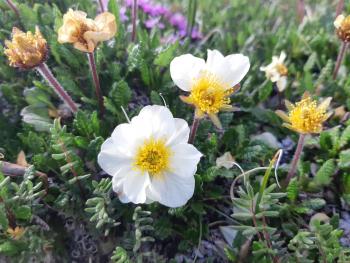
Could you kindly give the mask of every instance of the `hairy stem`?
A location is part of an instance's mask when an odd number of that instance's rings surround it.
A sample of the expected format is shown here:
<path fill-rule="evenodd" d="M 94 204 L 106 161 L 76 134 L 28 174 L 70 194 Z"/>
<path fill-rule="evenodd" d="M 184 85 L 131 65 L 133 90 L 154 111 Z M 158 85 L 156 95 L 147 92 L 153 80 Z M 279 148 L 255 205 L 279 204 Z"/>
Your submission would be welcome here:
<path fill-rule="evenodd" d="M 200 119 L 196 117 L 194 117 L 190 132 L 189 139 L 188 143 L 193 144 L 195 139 L 195 138 L 198 128 L 200 121 Z"/>
<path fill-rule="evenodd" d="M 100 8 L 101 13 L 102 13 L 106 11 L 103 4 L 102 0 L 98 0 Z"/>
<path fill-rule="evenodd" d="M 19 19 L 20 19 L 20 15 L 19 10 L 16 5 L 11 1 L 13 0 L 5 0 L 8 5 L 16 15 L 18 18 Z"/>
<path fill-rule="evenodd" d="M 43 63 L 36 67 L 36 69 L 50 85 L 54 90 L 63 102 L 68 106 L 71 111 L 71 112 L 76 113 L 78 110 L 77 106 L 70 96 L 60 84 L 54 76 L 47 65 Z"/>
<path fill-rule="evenodd" d="M 345 53 L 346 50 L 348 45 L 347 43 L 343 41 L 342 44 L 342 45 L 338 54 L 337 60 L 336 63 L 333 74 L 333 79 L 335 80 L 337 78 L 338 72 L 343 60 Z"/>
<path fill-rule="evenodd" d="M 94 53 L 92 52 L 88 52 L 90 53 L 87 53 L 89 64 L 93 80 L 95 88 L 96 96 L 97 96 L 100 114 L 101 117 L 103 117 L 105 110 L 102 94 L 100 84 L 99 78 L 97 72 L 96 66 Z"/>
<path fill-rule="evenodd" d="M 305 4 L 304 0 L 297 0 L 297 8 L 298 22 L 301 23 L 302 23 L 303 20 L 305 15 Z"/>
<path fill-rule="evenodd" d="M 296 150 L 291 164 L 290 169 L 288 173 L 287 178 L 285 182 L 285 186 L 289 186 L 288 185 L 290 181 L 293 177 L 296 171 L 298 162 L 300 158 L 303 149 L 305 138 L 305 134 L 300 134 Z"/>
<path fill-rule="evenodd" d="M 344 8 L 344 0 L 339 0 L 337 5 L 336 12 L 336 17 L 341 14 Z"/>
<path fill-rule="evenodd" d="M 137 0 L 133 0 L 132 11 L 132 30 L 131 41 L 134 42 L 135 42 L 136 38 L 136 33 L 137 19 L 138 11 L 137 13 L 138 9 L 138 2 Z"/>

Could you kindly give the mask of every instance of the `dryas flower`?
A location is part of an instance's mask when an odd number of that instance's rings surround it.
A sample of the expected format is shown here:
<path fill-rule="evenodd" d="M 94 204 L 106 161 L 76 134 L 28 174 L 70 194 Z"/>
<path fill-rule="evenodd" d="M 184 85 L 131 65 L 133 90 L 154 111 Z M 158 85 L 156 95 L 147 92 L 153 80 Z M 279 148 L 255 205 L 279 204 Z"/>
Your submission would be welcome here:
<path fill-rule="evenodd" d="M 272 57 L 272 61 L 269 65 L 261 67 L 260 66 L 260 70 L 265 72 L 266 78 L 270 80 L 271 82 L 276 83 L 279 92 L 280 92 L 284 91 L 287 85 L 287 79 L 288 69 L 285 64 L 284 62 L 286 58 L 286 54 L 282 51 L 279 57 L 275 56 Z"/>
<path fill-rule="evenodd" d="M 190 130 L 186 121 L 182 119 L 174 118 L 169 109 L 163 106 L 146 106 L 140 111 L 139 115 L 133 118 L 130 123 L 118 125 L 110 137 L 102 145 L 101 150 L 98 156 L 98 162 L 101 168 L 113 177 L 112 182 L 114 191 L 118 193 L 120 200 L 124 202 L 142 203 L 155 201 L 160 203 L 169 207 L 178 207 L 184 205 L 193 195 L 195 183 L 194 175 L 196 171 L 198 163 L 202 155 L 193 145 L 187 143 L 189 138 L 189 134 Z"/>
<path fill-rule="evenodd" d="M 117 29 L 116 21 L 114 15 L 108 12 L 100 13 L 94 20 L 87 18 L 87 13 L 80 11 L 74 11 L 71 8 L 63 17 L 63 25 L 59 28 L 58 33 L 58 42 L 62 44 L 65 43 L 71 43 L 77 49 L 81 51 L 86 52 L 92 53 L 100 42 L 108 40 L 114 37 L 116 33 Z"/>
<path fill-rule="evenodd" d="M 15 240 L 19 240 L 24 234 L 25 232 L 25 228 L 16 226 L 15 228 L 11 228 L 11 227 L 7 229 L 7 232 L 10 237 Z"/>
<path fill-rule="evenodd" d="M 301 101 L 298 102 L 294 105 L 290 102 L 286 100 L 286 106 L 288 110 L 288 115 L 284 112 L 279 110 L 275 113 L 286 122 L 282 125 L 301 134 L 319 133 L 322 131 L 323 123 L 330 117 L 331 113 L 327 113 L 327 109 L 331 101 L 330 97 L 324 100 L 321 104 L 317 105 L 317 102 L 311 98 L 307 91 L 303 96 Z"/>
<path fill-rule="evenodd" d="M 234 54 L 224 57 L 218 50 L 208 50 L 207 62 L 190 54 L 182 55 L 173 59 L 170 65 L 170 73 L 173 80 L 178 87 L 184 91 L 190 92 L 188 97 L 183 96 L 179 97 L 186 103 L 194 105 L 196 118 L 202 118 L 207 114 L 215 125 L 221 129 L 221 124 L 217 115 L 219 111 L 231 111 L 234 109 L 231 104 L 230 97 L 237 89 L 235 86 L 241 81 L 248 71 L 250 66 L 249 58 L 241 54 Z"/>
<path fill-rule="evenodd" d="M 339 15 L 334 22 L 334 25 L 336 29 L 336 32 L 339 38 L 340 39 L 345 42 L 349 42 L 350 40 L 350 16 Z"/>
<path fill-rule="evenodd" d="M 43 63 L 47 59 L 48 51 L 47 42 L 42 35 L 38 27 L 36 27 L 34 35 L 31 31 L 26 32 L 26 33 L 15 27 L 14 27 L 12 31 L 12 41 L 6 40 L 5 43 L 6 49 L 5 47 L 4 53 L 8 58 L 10 66 L 25 69 L 30 69 L 35 67 Z"/>

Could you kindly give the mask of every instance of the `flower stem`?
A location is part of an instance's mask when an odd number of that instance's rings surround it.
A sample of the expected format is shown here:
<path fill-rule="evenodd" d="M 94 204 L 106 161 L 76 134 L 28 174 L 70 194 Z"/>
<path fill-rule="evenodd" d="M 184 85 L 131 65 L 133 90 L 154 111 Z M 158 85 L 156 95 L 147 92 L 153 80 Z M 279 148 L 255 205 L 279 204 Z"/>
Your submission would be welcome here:
<path fill-rule="evenodd" d="M 302 23 L 303 20 L 305 15 L 305 4 L 304 0 L 297 0 L 297 11 L 298 19 L 299 23 Z"/>
<path fill-rule="evenodd" d="M 133 0 L 132 11 L 132 30 L 131 41 L 134 42 L 135 42 L 136 38 L 136 29 L 137 21 L 138 2 L 137 0 Z"/>
<path fill-rule="evenodd" d="M 344 0 L 339 0 L 337 5 L 336 12 L 336 17 L 341 14 L 344 8 Z"/>
<path fill-rule="evenodd" d="M 18 18 L 20 18 L 20 14 L 18 9 L 16 5 L 11 1 L 13 0 L 6 0 L 7 3 L 10 8 L 11 8 Z"/>
<path fill-rule="evenodd" d="M 344 57 L 346 49 L 348 45 L 346 41 L 345 43 L 343 40 L 342 45 L 340 51 L 339 51 L 336 63 L 333 74 L 333 80 L 335 80 L 337 76 L 338 72 Z"/>
<path fill-rule="evenodd" d="M 198 128 L 200 121 L 200 119 L 196 117 L 195 116 L 191 127 L 189 138 L 189 139 L 188 143 L 193 144 L 195 139 L 195 138 Z"/>
<path fill-rule="evenodd" d="M 90 53 L 87 53 L 89 64 L 95 88 L 95 90 L 98 101 L 99 106 L 100 116 L 103 117 L 105 111 L 103 99 L 101 90 L 99 78 L 97 73 L 95 60 L 94 53 L 92 52 L 88 52 Z"/>
<path fill-rule="evenodd" d="M 100 8 L 101 13 L 102 13 L 106 11 L 103 4 L 102 0 L 98 0 Z"/>
<path fill-rule="evenodd" d="M 197 0 L 188 0 L 188 8 L 187 13 L 188 11 L 187 20 L 187 24 L 186 33 L 187 37 L 191 37 L 195 20 L 197 5 Z"/>
<path fill-rule="evenodd" d="M 305 138 L 305 134 L 300 134 L 296 150 L 291 164 L 290 169 L 288 173 L 287 178 L 285 182 L 285 186 L 289 186 L 288 185 L 290 181 L 293 177 L 296 171 L 298 162 L 300 158 L 303 149 Z"/>
<path fill-rule="evenodd" d="M 54 90 L 60 98 L 69 108 L 71 112 L 76 113 L 78 110 L 77 106 L 70 96 L 60 84 L 54 76 L 50 70 L 46 63 L 43 63 L 36 67 L 37 70 L 50 85 Z"/>

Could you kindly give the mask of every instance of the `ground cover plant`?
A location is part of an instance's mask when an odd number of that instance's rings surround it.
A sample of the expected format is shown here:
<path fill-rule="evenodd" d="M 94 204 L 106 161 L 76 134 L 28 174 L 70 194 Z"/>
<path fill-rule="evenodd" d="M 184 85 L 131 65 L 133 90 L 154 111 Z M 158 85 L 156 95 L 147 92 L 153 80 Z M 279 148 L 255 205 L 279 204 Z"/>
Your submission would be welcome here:
<path fill-rule="evenodd" d="M 350 262 L 350 122 L 349 117 L 350 91 L 348 43 L 350 39 L 350 5 L 344 1 L 183 0 L 169 1 L 143 0 L 50 0 L 0 1 L 0 262 L 329 262 Z"/>

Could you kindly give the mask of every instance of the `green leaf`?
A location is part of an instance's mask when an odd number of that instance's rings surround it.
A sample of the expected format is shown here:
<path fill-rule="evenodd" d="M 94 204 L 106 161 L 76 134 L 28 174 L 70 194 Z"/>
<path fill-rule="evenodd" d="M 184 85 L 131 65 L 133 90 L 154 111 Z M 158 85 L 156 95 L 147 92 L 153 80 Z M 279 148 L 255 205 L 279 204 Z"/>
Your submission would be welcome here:
<path fill-rule="evenodd" d="M 14 209 L 14 213 L 17 219 L 26 220 L 30 220 L 30 219 L 32 215 L 31 208 L 28 206 L 24 205 L 22 206 L 17 207 Z"/>
<path fill-rule="evenodd" d="M 350 166 L 350 149 L 346 150 L 340 152 L 338 164 L 340 168 L 349 168 Z"/>
<path fill-rule="evenodd" d="M 340 147 L 344 147 L 346 144 L 350 142 L 350 125 L 348 126 L 347 126 L 345 130 L 342 132 L 342 136 L 341 134 L 339 145 L 340 143 Z"/>
<path fill-rule="evenodd" d="M 6 210 L 3 203 L 0 203 L 0 225 L 2 230 L 5 231 L 8 229 L 8 222 L 9 224 L 6 214 Z"/>
<path fill-rule="evenodd" d="M 333 159 L 330 159 L 323 163 L 323 164 L 317 172 L 315 178 L 314 177 L 314 182 L 319 186 L 325 186 L 329 185 L 332 179 L 332 177 L 336 170 L 336 167 Z"/>
<path fill-rule="evenodd" d="M 175 53 L 178 48 L 179 44 L 178 40 L 177 42 L 176 42 L 160 52 L 155 59 L 154 64 L 163 67 L 168 67 L 173 58 Z"/>
<path fill-rule="evenodd" d="M 292 178 L 292 179 L 289 183 L 287 189 L 286 188 L 287 197 L 290 201 L 295 202 L 295 201 L 298 196 L 299 189 L 298 182 L 296 178 Z"/>

